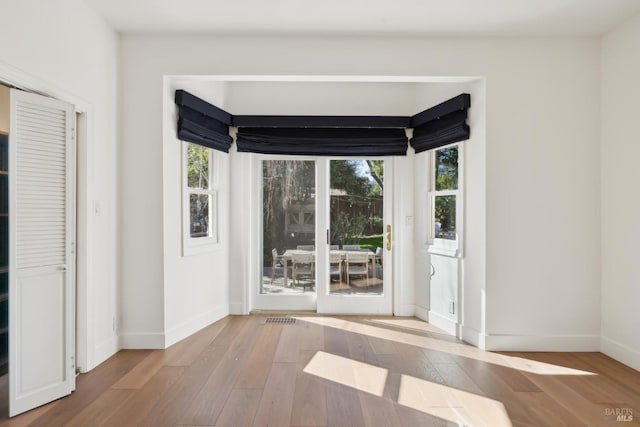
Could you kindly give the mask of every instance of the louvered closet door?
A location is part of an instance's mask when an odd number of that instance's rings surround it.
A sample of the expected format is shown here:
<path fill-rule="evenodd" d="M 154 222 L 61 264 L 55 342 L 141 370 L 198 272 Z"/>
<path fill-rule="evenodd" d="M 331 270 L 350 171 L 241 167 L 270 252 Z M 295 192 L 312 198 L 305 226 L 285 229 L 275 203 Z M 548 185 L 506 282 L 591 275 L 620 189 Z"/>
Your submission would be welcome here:
<path fill-rule="evenodd" d="M 10 415 L 15 415 L 69 394 L 75 387 L 75 334 L 74 255 L 73 251 L 75 223 L 75 151 L 74 147 L 75 115 L 72 105 L 38 95 L 12 90 L 9 144 L 10 219 L 9 224 L 10 250 L 9 335 Z"/>

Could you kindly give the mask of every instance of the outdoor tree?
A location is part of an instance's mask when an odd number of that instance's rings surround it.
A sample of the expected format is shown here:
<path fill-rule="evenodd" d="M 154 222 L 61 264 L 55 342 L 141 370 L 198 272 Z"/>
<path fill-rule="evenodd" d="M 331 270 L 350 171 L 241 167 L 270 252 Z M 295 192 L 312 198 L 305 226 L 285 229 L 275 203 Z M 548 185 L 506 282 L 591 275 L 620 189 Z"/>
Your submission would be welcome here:
<path fill-rule="evenodd" d="M 209 149 L 195 144 L 187 144 L 187 169 L 188 187 L 194 188 L 209 189 Z"/>
<path fill-rule="evenodd" d="M 371 193 L 375 195 L 382 195 L 383 188 L 384 170 L 384 161 L 380 160 L 368 160 L 366 161 L 370 171 L 370 174 L 376 185 L 371 187 Z"/>
<path fill-rule="evenodd" d="M 381 223 L 380 212 L 376 213 L 375 207 L 380 205 L 383 181 L 383 160 L 357 160 L 347 159 L 345 160 L 331 160 L 330 165 L 330 188 L 342 194 L 331 196 L 331 242 L 336 243 L 357 243 L 365 230 L 369 230 Z M 314 161 L 289 160 L 265 160 L 263 164 L 263 247 L 265 251 L 264 259 L 269 260 L 271 248 L 283 249 L 298 237 L 285 235 L 285 215 L 296 205 L 302 206 L 315 196 L 315 165 Z"/>

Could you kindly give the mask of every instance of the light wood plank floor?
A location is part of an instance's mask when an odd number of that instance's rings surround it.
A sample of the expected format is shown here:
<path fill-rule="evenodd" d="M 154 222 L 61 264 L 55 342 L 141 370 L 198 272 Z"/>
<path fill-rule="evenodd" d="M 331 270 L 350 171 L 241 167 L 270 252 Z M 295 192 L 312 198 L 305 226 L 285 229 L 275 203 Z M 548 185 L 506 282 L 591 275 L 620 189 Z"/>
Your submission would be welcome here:
<path fill-rule="evenodd" d="M 599 353 L 489 353 L 464 344 L 430 325 L 413 318 L 330 316 L 296 316 L 296 324 L 265 324 L 266 315 L 227 317 L 166 350 L 142 351 L 121 351 L 89 373 L 77 377 L 77 389 L 72 395 L 9 420 L 5 414 L 0 423 L 7 426 L 270 426 L 441 426 L 448 425 L 499 426 L 613 426 L 640 425 L 640 373 Z M 1 410 L 6 414 L 6 401 L 4 397 Z"/>

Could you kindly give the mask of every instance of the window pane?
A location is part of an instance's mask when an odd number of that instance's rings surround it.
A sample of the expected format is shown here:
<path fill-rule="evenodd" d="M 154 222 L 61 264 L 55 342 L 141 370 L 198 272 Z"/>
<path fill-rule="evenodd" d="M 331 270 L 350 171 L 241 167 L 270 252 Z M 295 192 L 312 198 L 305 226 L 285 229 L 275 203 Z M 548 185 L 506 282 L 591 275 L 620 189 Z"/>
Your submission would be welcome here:
<path fill-rule="evenodd" d="M 446 196 L 434 196 L 434 237 L 443 239 L 454 240 L 456 239 L 456 195 L 448 195 Z"/>
<path fill-rule="evenodd" d="M 445 190 L 453 190 L 458 189 L 458 146 L 445 148 L 435 151 L 435 175 L 436 191 Z"/>
<path fill-rule="evenodd" d="M 210 220 L 209 211 L 211 195 L 203 194 L 205 195 L 197 194 L 190 194 L 190 237 L 194 238 L 203 237 L 209 237 L 210 226 L 209 221 Z"/>
<path fill-rule="evenodd" d="M 262 259 L 263 272 L 260 294 L 300 295 L 315 291 L 315 263 L 297 259 L 294 272 L 294 255 L 291 251 L 308 252 L 301 258 L 311 255 L 312 262 L 316 244 L 315 233 L 316 193 L 315 162 L 304 160 L 263 160 L 262 165 L 262 198 L 263 202 L 262 235 L 263 254 Z"/>
<path fill-rule="evenodd" d="M 383 295 L 383 281 L 382 250 L 384 238 L 383 203 L 384 160 L 349 159 L 349 160 L 330 160 L 330 240 L 329 269 L 330 277 L 329 292 L 333 295 Z"/>
<path fill-rule="evenodd" d="M 188 144 L 187 149 L 187 166 L 188 188 L 209 189 L 209 178 L 210 174 L 209 167 L 209 154 L 210 150 L 208 148 L 193 144 Z"/>

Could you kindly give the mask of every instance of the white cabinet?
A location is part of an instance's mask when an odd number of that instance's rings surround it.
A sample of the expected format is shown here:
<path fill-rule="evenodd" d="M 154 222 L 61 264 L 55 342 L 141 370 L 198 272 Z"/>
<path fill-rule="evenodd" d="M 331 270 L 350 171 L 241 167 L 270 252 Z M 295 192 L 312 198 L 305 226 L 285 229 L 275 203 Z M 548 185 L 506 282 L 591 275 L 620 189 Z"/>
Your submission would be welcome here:
<path fill-rule="evenodd" d="M 460 268 L 460 259 L 456 257 L 451 257 L 443 255 L 431 253 L 430 256 L 431 268 L 430 275 L 430 299 L 429 322 L 435 326 L 445 330 L 450 333 L 456 335 L 460 317 L 459 318 Z"/>

